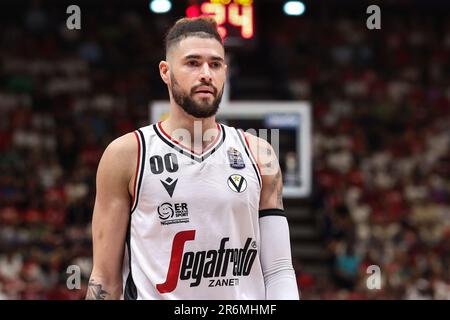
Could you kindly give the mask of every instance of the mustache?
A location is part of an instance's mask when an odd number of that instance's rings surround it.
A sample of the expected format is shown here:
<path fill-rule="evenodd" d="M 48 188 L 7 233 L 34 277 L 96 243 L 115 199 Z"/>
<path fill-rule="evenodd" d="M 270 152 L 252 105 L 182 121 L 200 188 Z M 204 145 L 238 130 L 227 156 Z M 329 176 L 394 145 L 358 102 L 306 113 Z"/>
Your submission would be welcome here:
<path fill-rule="evenodd" d="M 212 91 L 213 89 L 214 96 L 217 96 L 217 92 L 218 92 L 217 88 L 214 86 L 209 84 L 203 83 L 204 84 L 200 84 L 195 86 L 191 88 L 191 95 L 192 95 L 196 92 L 199 87 L 207 87 L 211 89 Z"/>

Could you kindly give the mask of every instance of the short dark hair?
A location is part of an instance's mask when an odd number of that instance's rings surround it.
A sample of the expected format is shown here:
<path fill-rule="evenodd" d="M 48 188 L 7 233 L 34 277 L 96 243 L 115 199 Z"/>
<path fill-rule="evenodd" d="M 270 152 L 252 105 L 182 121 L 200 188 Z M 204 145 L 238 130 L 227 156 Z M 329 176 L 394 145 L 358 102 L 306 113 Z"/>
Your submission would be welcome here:
<path fill-rule="evenodd" d="M 193 36 L 203 38 L 211 38 L 216 39 L 223 47 L 223 42 L 221 37 L 217 30 L 217 23 L 213 18 L 209 17 L 198 17 L 194 18 L 182 18 L 177 21 L 169 30 L 166 36 L 165 40 L 165 44 L 166 58 L 168 52 L 171 47 L 187 37 Z"/>

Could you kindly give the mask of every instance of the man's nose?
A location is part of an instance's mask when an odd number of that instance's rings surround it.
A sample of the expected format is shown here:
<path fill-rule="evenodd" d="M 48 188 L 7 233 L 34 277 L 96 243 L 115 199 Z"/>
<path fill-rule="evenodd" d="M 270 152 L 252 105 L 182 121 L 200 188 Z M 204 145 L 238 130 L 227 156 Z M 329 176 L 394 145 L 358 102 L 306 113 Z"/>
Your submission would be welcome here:
<path fill-rule="evenodd" d="M 211 70 L 208 63 L 205 62 L 202 66 L 201 68 L 200 79 L 201 82 L 205 82 L 207 83 L 211 82 L 212 78 L 211 77 Z"/>

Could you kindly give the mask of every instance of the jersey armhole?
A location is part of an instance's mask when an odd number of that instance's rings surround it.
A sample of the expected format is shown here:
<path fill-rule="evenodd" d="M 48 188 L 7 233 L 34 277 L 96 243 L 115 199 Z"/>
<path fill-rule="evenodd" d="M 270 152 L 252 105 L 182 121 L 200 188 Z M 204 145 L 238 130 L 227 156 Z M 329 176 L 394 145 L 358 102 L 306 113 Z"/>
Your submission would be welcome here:
<path fill-rule="evenodd" d="M 134 178 L 134 182 L 132 200 L 132 204 L 130 212 L 132 214 L 138 205 L 140 189 L 141 187 L 145 163 L 145 158 L 146 148 L 144 136 L 141 130 L 139 129 L 133 132 L 137 140 L 138 146 L 137 161 Z"/>
<path fill-rule="evenodd" d="M 262 178 L 260 168 L 255 158 L 251 149 L 250 149 L 248 141 L 244 133 L 241 129 L 236 129 L 239 139 L 247 155 L 251 162 L 258 180 L 260 187 L 262 187 Z"/>

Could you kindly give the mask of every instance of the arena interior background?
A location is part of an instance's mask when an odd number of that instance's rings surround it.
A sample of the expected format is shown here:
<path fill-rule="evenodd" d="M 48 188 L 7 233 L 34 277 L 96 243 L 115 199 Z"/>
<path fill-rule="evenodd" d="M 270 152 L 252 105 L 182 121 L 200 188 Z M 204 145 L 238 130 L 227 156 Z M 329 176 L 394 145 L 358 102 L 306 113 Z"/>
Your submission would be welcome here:
<path fill-rule="evenodd" d="M 305 10 L 301 16 L 287 16 L 283 11 L 284 0 L 254 0 L 254 35 L 252 39 L 230 46 L 230 100 L 309 101 L 312 114 L 312 194 L 304 199 L 285 199 L 285 205 L 290 224 L 294 264 L 303 299 L 450 299 L 450 9 L 449 1 L 358 1 L 304 0 Z M 95 195 L 95 175 L 98 162 L 104 149 L 112 139 L 149 123 L 148 102 L 167 99 L 167 92 L 156 67 L 163 56 L 163 37 L 166 30 L 194 1 L 171 0 L 172 8 L 168 13 L 156 14 L 149 11 L 149 1 L 7 1 L 0 5 L 0 299 L 83 299 L 92 264 L 90 223 Z M 81 9 L 81 30 L 68 30 L 66 7 L 76 3 Z M 79 266 L 82 274 L 80 290 L 67 290 L 67 268 L 70 264 Z M 381 30 L 368 30 L 366 8 L 372 4 L 380 5 Z M 381 270 L 381 289 L 370 289 L 366 286 L 371 264 Z"/>

